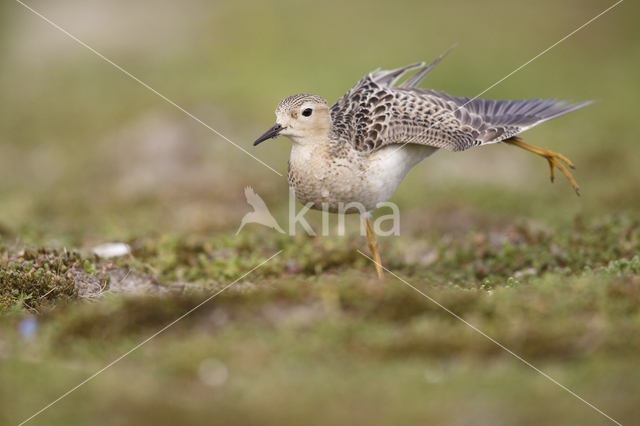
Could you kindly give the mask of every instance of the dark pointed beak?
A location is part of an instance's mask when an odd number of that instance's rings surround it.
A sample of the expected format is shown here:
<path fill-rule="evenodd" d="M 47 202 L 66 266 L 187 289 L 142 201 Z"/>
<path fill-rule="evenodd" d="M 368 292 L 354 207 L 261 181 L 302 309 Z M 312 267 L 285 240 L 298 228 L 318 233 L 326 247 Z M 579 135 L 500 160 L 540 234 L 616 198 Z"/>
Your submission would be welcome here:
<path fill-rule="evenodd" d="M 262 142 L 268 139 L 272 138 L 276 138 L 283 129 L 281 125 L 277 123 L 273 126 L 253 143 L 253 146 L 256 146 Z"/>

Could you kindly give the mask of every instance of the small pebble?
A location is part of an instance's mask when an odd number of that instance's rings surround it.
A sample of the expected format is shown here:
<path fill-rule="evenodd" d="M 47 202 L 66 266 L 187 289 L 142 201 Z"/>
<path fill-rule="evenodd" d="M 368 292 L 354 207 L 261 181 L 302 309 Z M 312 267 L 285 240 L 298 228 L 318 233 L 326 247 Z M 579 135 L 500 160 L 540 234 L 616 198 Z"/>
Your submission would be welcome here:
<path fill-rule="evenodd" d="M 92 248 L 92 253 L 101 258 L 108 258 L 119 257 L 127 255 L 131 253 L 131 250 L 129 245 L 122 243 L 106 243 Z"/>

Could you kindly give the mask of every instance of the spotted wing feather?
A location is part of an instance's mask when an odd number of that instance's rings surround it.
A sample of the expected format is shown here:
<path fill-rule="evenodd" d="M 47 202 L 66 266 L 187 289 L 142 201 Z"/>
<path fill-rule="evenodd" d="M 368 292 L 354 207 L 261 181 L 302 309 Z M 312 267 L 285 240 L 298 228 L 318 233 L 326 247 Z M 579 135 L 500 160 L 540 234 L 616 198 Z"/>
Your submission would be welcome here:
<path fill-rule="evenodd" d="M 443 55 L 427 67 L 424 63 L 413 64 L 393 71 L 376 71 L 368 75 L 332 106 L 331 113 L 335 136 L 362 151 L 374 151 L 386 145 L 411 143 L 427 145 L 452 151 L 462 151 L 475 146 L 499 142 L 541 123 L 587 106 L 590 102 L 569 105 L 566 101 L 546 100 L 537 99 L 531 100 L 505 101 L 459 98 L 440 92 L 416 87 L 428 73 L 445 56 Z M 397 87 L 393 87 L 407 72 L 419 68 L 423 68 Z"/>

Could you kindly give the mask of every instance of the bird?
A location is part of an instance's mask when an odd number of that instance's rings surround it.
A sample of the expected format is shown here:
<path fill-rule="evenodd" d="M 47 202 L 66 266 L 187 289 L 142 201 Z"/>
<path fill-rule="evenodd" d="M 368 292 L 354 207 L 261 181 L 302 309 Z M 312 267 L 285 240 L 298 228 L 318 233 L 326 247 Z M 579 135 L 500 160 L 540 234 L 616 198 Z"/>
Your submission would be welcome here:
<path fill-rule="evenodd" d="M 240 226 L 236 234 L 237 236 L 246 223 L 258 223 L 277 230 L 281 233 L 285 233 L 281 228 L 275 219 L 270 213 L 265 203 L 259 195 L 257 195 L 251 187 L 245 187 L 245 194 L 247 201 L 255 210 L 246 214 L 243 218 Z"/>
<path fill-rule="evenodd" d="M 428 65 L 422 62 L 387 71 L 378 69 L 366 75 L 330 108 L 326 100 L 314 94 L 300 94 L 287 97 L 275 108 L 276 123 L 252 144 L 256 146 L 269 139 L 284 136 L 291 140 L 292 148 L 288 162 L 288 183 L 297 200 L 312 209 L 344 214 L 359 213 L 367 234 L 368 244 L 380 280 L 384 277 L 377 241 L 370 222 L 370 213 L 389 199 L 412 168 L 441 149 L 458 152 L 471 148 L 500 142 L 519 147 L 543 157 L 549 162 L 552 183 L 555 167 L 565 175 L 579 196 L 579 187 L 565 165 L 575 170 L 573 163 L 561 154 L 526 143 L 516 135 L 539 124 L 585 107 L 593 102 L 572 103 L 555 99 L 509 100 L 488 100 L 453 96 L 439 91 L 417 87 L 451 49 L 450 49 Z M 404 75 L 415 70 L 414 74 L 399 84 Z"/>

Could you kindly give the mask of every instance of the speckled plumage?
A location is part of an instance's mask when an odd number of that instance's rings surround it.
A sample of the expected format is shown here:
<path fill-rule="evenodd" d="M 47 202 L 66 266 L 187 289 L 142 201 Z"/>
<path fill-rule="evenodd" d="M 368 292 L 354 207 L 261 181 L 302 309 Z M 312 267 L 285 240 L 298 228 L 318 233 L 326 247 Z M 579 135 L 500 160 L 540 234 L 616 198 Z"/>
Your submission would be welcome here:
<path fill-rule="evenodd" d="M 428 66 L 420 63 L 390 71 L 375 71 L 367 75 L 331 107 L 321 98 L 315 95 L 297 95 L 284 99 L 276 108 L 277 124 L 254 143 L 257 144 L 269 138 L 281 135 L 288 136 L 293 142 L 288 168 L 288 180 L 299 201 L 311 208 L 333 212 L 356 213 L 357 209 L 344 210 L 347 203 L 360 203 L 368 212 L 389 199 L 411 168 L 438 150 L 461 151 L 476 146 L 500 142 L 534 126 L 586 106 L 591 102 L 570 105 L 556 100 L 540 100 L 498 101 L 455 97 L 441 92 L 416 87 L 444 56 L 444 54 Z M 399 85 L 394 86 L 406 73 L 418 69 L 417 73 Z"/>
<path fill-rule="evenodd" d="M 391 71 L 374 71 L 366 76 L 331 107 L 331 113 L 335 137 L 349 143 L 357 149 L 365 151 L 373 151 L 389 144 L 403 144 L 407 142 L 427 145 L 452 151 L 462 151 L 472 147 L 501 141 L 541 123 L 587 106 L 592 102 L 569 105 L 564 101 L 534 99 L 530 100 L 504 101 L 458 98 L 435 90 L 416 88 L 426 76 L 445 55 L 427 66 L 422 62 Z M 423 69 L 397 87 L 392 87 L 405 73 L 418 68 Z"/>

